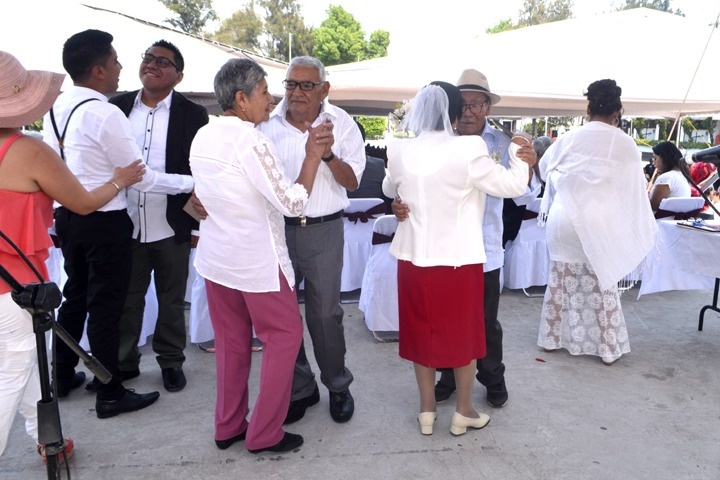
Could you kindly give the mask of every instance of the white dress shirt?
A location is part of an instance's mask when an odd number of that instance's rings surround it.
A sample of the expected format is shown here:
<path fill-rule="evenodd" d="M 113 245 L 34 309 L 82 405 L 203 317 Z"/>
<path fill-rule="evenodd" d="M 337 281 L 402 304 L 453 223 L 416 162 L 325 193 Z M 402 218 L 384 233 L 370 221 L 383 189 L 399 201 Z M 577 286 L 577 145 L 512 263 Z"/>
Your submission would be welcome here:
<path fill-rule="evenodd" d="M 272 141 L 279 159 L 283 164 L 286 173 L 290 179 L 295 180 L 299 175 L 305 156 L 305 146 L 309 133 L 300 131 L 286 120 L 286 103 L 284 98 L 275 108 L 268 121 L 260 125 L 259 129 Z M 358 128 L 350 116 L 344 111 L 324 100 L 320 114 L 313 124 L 315 128 L 328 117 L 333 123 L 334 143 L 332 147 L 333 153 L 352 168 L 359 184 L 366 162 L 364 144 Z M 312 194 L 303 213 L 309 217 L 318 217 L 332 214 L 346 208 L 349 204 L 346 189 L 336 181 L 328 165 L 321 161 L 313 187 Z"/>
<path fill-rule="evenodd" d="M 158 172 L 165 173 L 166 169 L 166 149 L 168 129 L 172 99 L 172 92 L 154 108 L 144 105 L 141 100 L 142 90 L 139 91 L 129 117 L 134 136 L 148 169 Z M 176 234 L 167 221 L 167 195 L 153 192 L 142 192 L 132 187 L 127 189 L 128 211 L 133 223 L 133 237 L 143 243 L 153 242 L 172 237 Z"/>
<path fill-rule="evenodd" d="M 269 140 L 249 122 L 245 122 L 234 116 L 222 116 L 199 130 L 193 141 L 190 154 L 190 163 L 196 182 L 195 190 L 209 216 L 200 223 L 200 234 L 194 263 L 198 273 L 212 282 L 245 292 L 276 292 L 280 290 L 278 264 L 291 287 L 295 285 L 294 275 L 285 240 L 285 228 L 283 216 L 300 216 L 308 200 L 307 190 L 287 177 Z"/>
<path fill-rule="evenodd" d="M 453 136 L 443 132 L 423 132 L 415 139 L 396 139 L 388 145 L 388 173 L 383 184 L 384 194 L 392 198 L 398 194 L 412 211 L 407 220 L 399 224 L 390 251 L 397 259 L 410 261 L 417 266 L 456 266 L 485 263 L 487 259 L 483 245 L 484 225 L 482 219 L 486 204 L 486 193 L 502 197 L 512 197 L 522 194 L 528 186 L 528 165 L 517 158 L 511 158 L 509 168 L 505 168 L 489 156 L 485 142 L 477 136 Z"/>
<path fill-rule="evenodd" d="M 70 124 L 64 140 L 64 153 L 67 166 L 86 189 L 91 190 L 111 181 L 115 167 L 124 167 L 136 160 L 143 158 L 138 148 L 128 119 L 118 107 L 109 103 L 104 95 L 90 88 L 73 86 L 59 96 L 53 107 L 56 122 L 61 135 L 68 121 L 68 117 L 73 108 L 85 99 L 94 98 L 99 101 L 90 101 L 80 106 L 69 119 Z M 161 173 L 148 168 L 141 181 L 132 187 L 138 190 L 169 194 L 192 192 L 193 182 L 192 176 Z M 44 119 L 44 140 L 60 154 L 59 145 L 48 112 Z M 98 211 L 113 211 L 127 208 L 127 199 L 125 192 L 121 192 Z"/>

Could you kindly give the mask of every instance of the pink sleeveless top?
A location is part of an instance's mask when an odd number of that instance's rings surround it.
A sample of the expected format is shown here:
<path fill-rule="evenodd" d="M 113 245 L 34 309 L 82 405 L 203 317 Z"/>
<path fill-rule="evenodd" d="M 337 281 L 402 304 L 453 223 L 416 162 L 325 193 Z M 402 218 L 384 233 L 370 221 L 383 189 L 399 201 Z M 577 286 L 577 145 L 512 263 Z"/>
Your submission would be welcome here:
<path fill-rule="evenodd" d="M 0 230 L 17 245 L 40 273 L 45 281 L 49 277 L 45 262 L 48 257 L 48 250 L 52 243 L 47 229 L 53 224 L 53 200 L 41 191 L 29 193 L 25 192 L 18 192 L 0 189 Z M 0 263 L 20 284 L 36 283 L 40 281 L 31 269 L 14 249 L 4 238 L 0 237 Z M 9 138 L 0 148 L 0 163 L 2 162 L 7 151 L 10 147 L 23 134 L 17 133 Z M 0 294 L 8 293 L 12 290 L 4 281 L 0 280 Z"/>

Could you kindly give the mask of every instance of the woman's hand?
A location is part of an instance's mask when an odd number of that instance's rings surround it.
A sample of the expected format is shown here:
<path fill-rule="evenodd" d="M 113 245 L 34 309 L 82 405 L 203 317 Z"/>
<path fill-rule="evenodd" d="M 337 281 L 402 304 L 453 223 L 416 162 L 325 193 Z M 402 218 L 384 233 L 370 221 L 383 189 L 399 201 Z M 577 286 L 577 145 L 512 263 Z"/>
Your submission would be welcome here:
<path fill-rule="evenodd" d="M 146 165 L 141 162 L 141 160 L 137 160 L 125 167 L 116 167 L 114 170 L 114 175 L 110 181 L 118 186 L 122 189 L 126 188 L 139 182 L 142 178 L 145 172 Z"/>
<path fill-rule="evenodd" d="M 402 202 L 402 200 L 398 195 L 391 203 L 392 212 L 396 217 L 399 222 L 405 221 L 409 216 L 410 210 L 408 206 Z"/>
<path fill-rule="evenodd" d="M 200 221 L 206 219 L 208 215 L 208 213 L 201 202 L 199 198 L 195 194 L 193 190 L 190 198 L 192 207 L 194 208 L 200 217 Z"/>

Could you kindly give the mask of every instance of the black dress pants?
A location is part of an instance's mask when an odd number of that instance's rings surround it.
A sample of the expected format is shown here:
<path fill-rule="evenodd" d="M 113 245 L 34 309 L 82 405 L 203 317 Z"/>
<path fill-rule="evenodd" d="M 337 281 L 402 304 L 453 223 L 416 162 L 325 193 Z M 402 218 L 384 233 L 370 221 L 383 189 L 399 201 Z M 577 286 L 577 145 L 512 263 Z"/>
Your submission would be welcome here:
<path fill-rule="evenodd" d="M 102 386 L 98 396 L 103 397 L 118 390 L 121 384 L 118 374 L 119 322 L 127 293 L 131 269 L 131 247 L 132 223 L 125 209 L 119 210 L 78 215 L 62 207 L 56 210 L 56 228 L 64 259 L 64 268 L 68 278 L 63 289 L 64 301 L 59 309 L 58 321 L 76 341 L 80 341 L 87 318 L 87 334 L 92 355 L 102 363 L 114 377 L 110 383 Z M 62 342 L 56 342 L 56 374 L 59 382 L 68 382 L 74 374 L 79 358 L 73 351 Z"/>

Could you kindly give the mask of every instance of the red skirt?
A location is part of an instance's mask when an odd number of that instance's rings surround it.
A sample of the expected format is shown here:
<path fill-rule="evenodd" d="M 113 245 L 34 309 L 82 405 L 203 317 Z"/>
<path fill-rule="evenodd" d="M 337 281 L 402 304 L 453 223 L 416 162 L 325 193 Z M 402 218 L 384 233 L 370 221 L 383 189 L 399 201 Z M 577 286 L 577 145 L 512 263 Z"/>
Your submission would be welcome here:
<path fill-rule="evenodd" d="M 398 261 L 399 342 L 399 354 L 402 358 L 430 368 L 453 368 L 467 365 L 474 359 L 482 359 L 486 354 L 486 347 L 484 321 L 484 277 L 482 264 L 465 265 L 460 267 L 439 266 L 429 267 L 418 267 L 407 261 Z"/>

